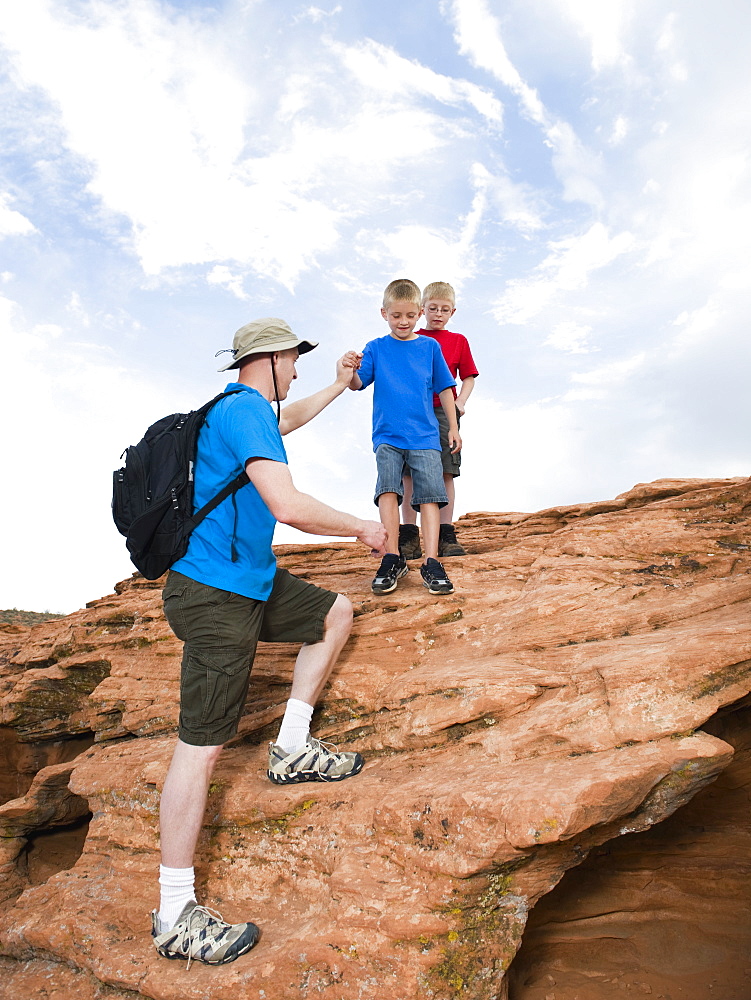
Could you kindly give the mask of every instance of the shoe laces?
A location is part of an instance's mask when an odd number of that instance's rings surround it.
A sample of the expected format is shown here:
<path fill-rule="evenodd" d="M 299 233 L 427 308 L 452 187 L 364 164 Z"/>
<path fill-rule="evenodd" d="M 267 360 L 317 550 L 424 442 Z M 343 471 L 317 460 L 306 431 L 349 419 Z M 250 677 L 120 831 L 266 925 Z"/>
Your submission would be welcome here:
<path fill-rule="evenodd" d="M 315 749 L 317 749 L 330 756 L 340 758 L 342 756 L 338 750 L 338 748 L 335 744 L 311 737 L 309 741 L 310 745 Z M 316 769 L 320 774 L 322 755 L 320 752 L 316 761 Z"/>
<path fill-rule="evenodd" d="M 222 923 L 226 923 L 219 912 L 209 907 L 196 905 L 189 915 L 188 920 L 188 958 L 186 971 L 190 969 L 193 958 L 192 952 L 193 948 L 194 934 L 206 927 L 211 919 L 217 920 Z M 197 914 L 200 917 L 194 929 L 194 918 Z"/>

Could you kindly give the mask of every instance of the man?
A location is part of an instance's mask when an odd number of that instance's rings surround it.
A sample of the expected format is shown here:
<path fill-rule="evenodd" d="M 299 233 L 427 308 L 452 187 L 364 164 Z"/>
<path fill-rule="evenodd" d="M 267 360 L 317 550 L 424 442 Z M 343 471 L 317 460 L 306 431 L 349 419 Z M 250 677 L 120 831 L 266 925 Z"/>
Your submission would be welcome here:
<path fill-rule="evenodd" d="M 279 411 L 279 401 L 286 399 L 299 356 L 313 349 L 318 343 L 298 338 L 284 321 L 272 318 L 250 322 L 234 334 L 233 361 L 220 370 L 239 369 L 237 381 L 226 388 L 235 391 L 212 407 L 198 437 L 194 503 L 197 509 L 244 468 L 251 482 L 217 507 L 192 533 L 187 552 L 170 570 L 163 594 L 165 614 L 173 631 L 184 643 L 178 740 L 161 797 L 160 910 L 152 912 L 152 935 L 159 955 L 218 964 L 232 961 L 253 947 L 260 933 L 253 923 L 229 925 L 217 913 L 195 903 L 193 860 L 205 808 L 211 774 L 224 744 L 236 734 L 246 696 L 257 641 L 303 642 L 295 666 L 291 692 L 277 741 L 270 746 L 268 776 L 274 783 L 341 780 L 358 773 L 363 765 L 362 755 L 325 746 L 308 734 L 313 708 L 351 629 L 352 607 L 348 598 L 314 586 L 277 567 L 271 545 L 277 520 L 313 534 L 357 537 L 377 556 L 384 552 L 385 531 L 379 522 L 367 521 L 337 511 L 294 488 L 281 436 L 307 423 L 351 384 L 359 356 L 351 351 L 338 362 L 335 383 Z"/>

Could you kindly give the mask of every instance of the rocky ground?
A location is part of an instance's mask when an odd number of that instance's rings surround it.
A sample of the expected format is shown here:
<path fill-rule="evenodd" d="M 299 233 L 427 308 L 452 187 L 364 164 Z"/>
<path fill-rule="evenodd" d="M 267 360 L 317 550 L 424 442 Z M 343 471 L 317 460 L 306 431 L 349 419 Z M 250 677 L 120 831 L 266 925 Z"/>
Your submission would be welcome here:
<path fill-rule="evenodd" d="M 265 779 L 266 745 L 283 711 L 295 650 L 290 645 L 262 649 L 240 734 L 224 753 L 212 785 L 197 865 L 200 898 L 233 919 L 254 919 L 264 930 L 259 946 L 235 963 L 219 969 L 160 960 L 150 944 L 148 913 L 157 901 L 158 796 L 169 761 L 177 710 L 180 646 L 162 618 L 158 586 L 136 576 L 80 612 L 32 627 L 0 625 L 0 736 L 8 763 L 0 790 L 0 992 L 16 997 L 256 1000 L 454 999 L 590 1000 L 646 995 L 673 1000 L 749 1000 L 751 925 L 748 734 L 751 681 L 751 480 L 668 480 L 637 487 L 615 500 L 524 514 L 475 513 L 461 519 L 458 532 L 471 554 L 450 561 L 455 595 L 430 597 L 413 570 L 387 598 L 369 593 L 374 564 L 357 544 L 280 546 L 280 561 L 292 571 L 351 596 L 357 613 L 353 633 L 314 717 L 315 734 L 366 752 L 363 774 L 342 784 L 276 788 Z"/>

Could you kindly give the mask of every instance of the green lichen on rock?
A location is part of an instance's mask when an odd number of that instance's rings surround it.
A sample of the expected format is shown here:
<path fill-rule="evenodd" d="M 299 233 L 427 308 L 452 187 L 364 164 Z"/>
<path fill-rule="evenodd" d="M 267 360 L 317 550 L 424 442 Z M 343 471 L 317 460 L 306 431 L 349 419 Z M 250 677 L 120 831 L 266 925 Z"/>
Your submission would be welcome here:
<path fill-rule="evenodd" d="M 527 912 L 526 899 L 513 893 L 513 869 L 526 861 L 522 861 L 497 868 L 494 873 L 486 877 L 484 887 L 472 897 L 446 911 L 456 917 L 457 925 L 443 937 L 440 958 L 425 977 L 425 985 L 433 991 L 432 995 L 441 1000 L 453 1000 L 464 997 L 474 1000 L 493 1000 L 499 996 L 503 977 L 517 951 L 526 922 Z"/>

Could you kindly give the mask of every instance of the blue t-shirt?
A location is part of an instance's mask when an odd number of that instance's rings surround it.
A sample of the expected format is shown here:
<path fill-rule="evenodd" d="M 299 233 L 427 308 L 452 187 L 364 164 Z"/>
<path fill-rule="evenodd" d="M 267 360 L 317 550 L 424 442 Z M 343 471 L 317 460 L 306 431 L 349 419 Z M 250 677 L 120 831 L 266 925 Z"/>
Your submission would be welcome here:
<path fill-rule="evenodd" d="M 276 569 L 276 561 L 271 547 L 276 521 L 253 484 L 249 483 L 236 492 L 237 518 L 231 497 L 227 498 L 198 525 L 191 535 L 187 552 L 171 568 L 198 582 L 258 600 L 266 600 L 270 594 Z M 211 409 L 198 437 L 195 473 L 194 509 L 199 509 L 243 470 L 250 458 L 265 458 L 287 464 L 287 458 L 272 405 L 256 390 L 240 383 L 230 383 L 225 390 L 240 389 L 245 391 L 224 398 Z M 233 535 L 238 559 L 233 563 L 231 551 Z"/>
<path fill-rule="evenodd" d="M 412 340 L 402 341 L 390 335 L 369 342 L 366 346 L 358 374 L 364 388 L 374 382 L 373 415 L 373 449 L 384 443 L 403 449 L 431 449 L 440 451 L 440 436 L 433 406 L 433 394 L 455 385 L 437 342 L 430 338 L 419 336 Z"/>

